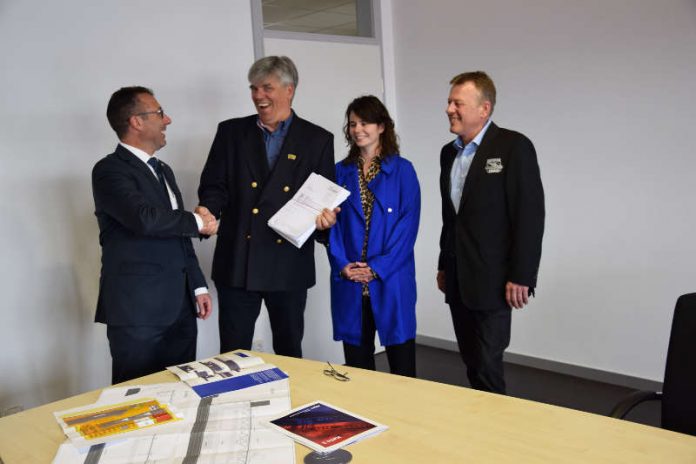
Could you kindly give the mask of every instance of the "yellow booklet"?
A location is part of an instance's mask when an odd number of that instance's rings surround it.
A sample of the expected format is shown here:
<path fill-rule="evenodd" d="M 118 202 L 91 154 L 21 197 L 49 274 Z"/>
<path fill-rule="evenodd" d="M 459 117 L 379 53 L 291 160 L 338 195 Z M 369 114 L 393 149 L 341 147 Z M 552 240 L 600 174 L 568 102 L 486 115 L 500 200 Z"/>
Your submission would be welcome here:
<path fill-rule="evenodd" d="M 149 398 L 115 404 L 94 406 L 56 413 L 56 417 L 67 436 L 72 440 L 76 439 L 106 441 L 111 437 L 119 436 L 148 428 L 171 423 L 180 419 L 169 406 Z"/>

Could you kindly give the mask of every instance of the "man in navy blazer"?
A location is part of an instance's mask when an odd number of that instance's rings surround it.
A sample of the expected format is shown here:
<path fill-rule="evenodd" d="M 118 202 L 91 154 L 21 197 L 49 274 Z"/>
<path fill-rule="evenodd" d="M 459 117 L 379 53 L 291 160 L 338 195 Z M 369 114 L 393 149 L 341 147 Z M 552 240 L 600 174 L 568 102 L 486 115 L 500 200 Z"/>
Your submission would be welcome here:
<path fill-rule="evenodd" d="M 107 109 L 107 119 L 120 140 L 115 152 L 98 161 L 92 172 L 92 185 L 102 250 L 102 266 L 95 322 L 105 323 L 112 357 L 112 382 L 117 383 L 162 370 L 168 366 L 196 359 L 197 316 L 205 320 L 212 312 L 212 302 L 191 243 L 191 237 L 214 234 L 218 223 L 213 216 L 204 217 L 184 210 L 183 201 L 171 168 L 154 157 L 154 153 L 166 144 L 165 131 L 171 122 L 149 89 L 142 87 L 125 87 L 112 94 Z"/>
<path fill-rule="evenodd" d="M 505 394 L 503 354 L 510 342 L 511 308 L 523 309 L 536 285 L 545 219 L 544 194 L 535 150 L 531 141 L 520 133 L 498 127 L 490 119 L 495 103 L 496 93 L 493 81 L 482 71 L 459 74 L 452 79 L 447 109 L 451 132 L 458 138 L 442 147 L 440 184 L 443 222 L 437 278 L 438 287 L 445 295 L 450 308 L 459 349 L 467 368 L 467 374 L 472 388 Z"/>
<path fill-rule="evenodd" d="M 268 227 L 268 220 L 295 194 L 312 172 L 334 180 L 333 135 L 326 130 L 299 117 L 291 108 L 299 76 L 294 63 L 287 57 L 269 56 L 256 61 L 248 72 L 252 100 L 258 114 L 223 121 L 219 125 L 200 182 L 198 211 L 205 215 L 211 213 L 220 220 L 220 229 L 214 254 L 212 276 L 219 296 L 219 325 L 221 352 L 251 348 L 255 325 L 263 300 L 268 311 L 273 337 L 273 348 L 276 354 L 302 357 L 301 343 L 304 331 L 304 312 L 308 288 L 315 284 L 314 242 L 310 239 L 299 249 Z M 326 233 L 321 232 L 335 224 L 337 211 L 325 210 L 316 218 L 317 238 L 326 240 Z"/>

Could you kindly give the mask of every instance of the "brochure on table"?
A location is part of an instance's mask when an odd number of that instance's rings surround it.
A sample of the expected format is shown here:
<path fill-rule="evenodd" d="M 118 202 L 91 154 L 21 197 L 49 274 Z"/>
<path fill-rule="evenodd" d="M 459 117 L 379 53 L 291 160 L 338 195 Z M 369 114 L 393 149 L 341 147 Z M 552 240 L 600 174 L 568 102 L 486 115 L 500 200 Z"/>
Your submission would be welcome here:
<path fill-rule="evenodd" d="M 113 404 L 101 405 L 97 404 L 54 413 L 56 419 L 67 437 L 74 445 L 79 447 L 95 445 L 132 436 L 155 433 L 152 429 L 167 426 L 183 419 L 182 415 L 173 407 L 155 399 L 146 397 Z"/>
<path fill-rule="evenodd" d="M 272 364 L 266 364 L 261 358 L 242 352 L 224 354 L 198 361 L 171 366 L 167 368 L 193 389 L 201 398 L 244 390 L 265 384 L 283 381 L 287 382 L 288 375 Z"/>
<path fill-rule="evenodd" d="M 323 402 L 317 401 L 294 409 L 290 412 L 268 420 L 267 424 L 271 427 L 292 438 L 298 442 L 320 453 L 328 453 L 382 432 L 389 427 Z"/>
<path fill-rule="evenodd" d="M 289 391 L 277 390 L 268 396 L 258 396 L 256 401 L 235 401 L 231 395 L 201 399 L 187 386 L 181 382 L 170 383 L 140 386 L 116 387 L 104 390 L 98 402 L 114 403 L 130 398 L 152 397 L 161 402 L 175 405 L 184 418 L 174 426 L 163 428 L 151 428 L 151 435 L 137 436 L 93 446 L 77 447 L 67 440 L 59 449 L 52 464 L 85 464 L 89 463 L 110 464 L 137 464 L 141 463 L 178 464 L 185 462 L 215 462 L 257 464 L 291 464 L 296 461 L 293 440 L 278 434 L 261 423 L 267 419 L 290 409 Z"/>
<path fill-rule="evenodd" d="M 266 420 L 289 410 L 291 406 L 288 378 L 273 382 L 260 383 L 248 388 L 202 398 L 189 386 L 182 382 L 105 388 L 96 404 L 56 414 L 57 420 L 61 416 L 73 417 L 75 411 L 85 411 L 96 416 L 101 411 L 113 411 L 113 407 L 147 402 L 168 408 L 178 419 L 165 426 L 152 426 L 137 433 L 116 434 L 104 440 L 88 441 L 81 437 L 77 444 L 70 440 L 61 445 L 54 459 L 53 464 L 84 464 L 88 463 L 113 464 L 204 462 L 243 462 L 247 464 L 292 464 L 296 461 L 292 439 L 276 433 L 265 425 Z M 225 364 L 230 361 L 227 354 L 221 362 L 232 369 L 236 366 L 240 371 L 233 371 L 238 375 L 248 369 L 255 369 L 266 365 L 258 358 L 248 360 L 252 367 L 241 367 L 233 356 L 234 364 Z"/>

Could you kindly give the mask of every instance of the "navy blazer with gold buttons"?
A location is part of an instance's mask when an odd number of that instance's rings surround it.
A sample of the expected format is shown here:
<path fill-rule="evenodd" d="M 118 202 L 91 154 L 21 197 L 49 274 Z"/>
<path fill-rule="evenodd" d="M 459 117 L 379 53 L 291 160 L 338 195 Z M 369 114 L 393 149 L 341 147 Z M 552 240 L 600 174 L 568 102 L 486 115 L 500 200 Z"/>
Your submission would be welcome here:
<path fill-rule="evenodd" d="M 220 221 L 213 263 L 212 277 L 216 284 L 254 291 L 288 291 L 305 289 L 315 285 L 314 240 L 309 240 L 299 249 L 284 239 L 268 226 L 268 221 L 296 192 L 313 171 L 334 181 L 334 163 L 333 134 L 301 118 L 295 114 L 282 146 L 278 159 L 273 169 L 269 169 L 261 129 L 257 124 L 258 115 L 254 115 L 222 121 L 219 125 L 201 176 L 199 191 L 199 204 L 209 209 Z"/>

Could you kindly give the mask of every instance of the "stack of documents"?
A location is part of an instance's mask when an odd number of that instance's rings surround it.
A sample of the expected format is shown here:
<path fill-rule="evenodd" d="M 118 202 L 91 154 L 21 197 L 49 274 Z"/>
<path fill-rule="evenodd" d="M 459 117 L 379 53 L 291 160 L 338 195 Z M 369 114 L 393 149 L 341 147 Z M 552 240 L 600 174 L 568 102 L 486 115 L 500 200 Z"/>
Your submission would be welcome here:
<path fill-rule="evenodd" d="M 59 448 L 53 464 L 89 463 L 110 464 L 158 463 L 224 463 L 277 464 L 295 463 L 295 455 L 292 440 L 278 434 L 262 424 L 268 419 L 289 410 L 291 406 L 288 377 L 283 372 L 283 379 L 258 382 L 247 388 L 230 389 L 222 394 L 202 397 L 186 383 L 180 382 L 141 386 L 114 387 L 104 390 L 97 403 L 86 407 L 53 413 L 69 439 Z M 259 372 L 275 368 L 256 358 L 254 367 L 243 367 L 236 363 L 237 371 L 228 366 L 234 374 L 231 378 L 244 378 L 250 371 Z"/>
<path fill-rule="evenodd" d="M 306 241 L 316 229 L 316 219 L 324 208 L 332 210 L 337 207 L 348 198 L 350 192 L 320 175 L 312 172 L 309 177 L 289 202 L 284 205 L 278 212 L 269 219 L 268 225 L 296 247 L 301 248 Z"/>

